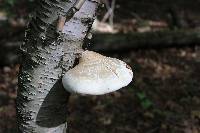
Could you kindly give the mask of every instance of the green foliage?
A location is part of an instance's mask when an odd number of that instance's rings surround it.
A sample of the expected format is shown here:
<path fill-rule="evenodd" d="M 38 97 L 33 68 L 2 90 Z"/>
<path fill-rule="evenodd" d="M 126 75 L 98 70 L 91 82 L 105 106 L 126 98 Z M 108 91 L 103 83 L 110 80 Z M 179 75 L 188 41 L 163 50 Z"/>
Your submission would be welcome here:
<path fill-rule="evenodd" d="M 140 103 L 143 109 L 150 109 L 148 108 L 152 107 L 153 104 L 151 100 L 147 98 L 146 94 L 143 92 L 140 92 L 136 93 L 136 94 L 140 101 Z"/>
<path fill-rule="evenodd" d="M 16 0 L 7 0 L 5 1 L 7 5 L 8 4 L 10 6 L 14 6 L 14 5 L 16 2 Z"/>
<path fill-rule="evenodd" d="M 136 94 L 139 99 L 142 100 L 146 98 L 146 96 L 144 92 L 139 92 Z"/>
<path fill-rule="evenodd" d="M 141 104 L 144 109 L 148 109 L 148 108 L 152 107 L 153 103 L 148 99 L 144 99 L 141 103 Z"/>
<path fill-rule="evenodd" d="M 30 12 L 31 9 L 32 11 L 35 7 L 35 3 L 34 5 L 35 1 L 34 3 L 35 0 L 3 0 L 1 4 L 0 2 L 0 11 L 2 11 L 6 12 L 7 16 L 9 17 L 18 16 L 17 12 L 18 13 L 22 11 L 27 11 L 24 13 Z"/>
<path fill-rule="evenodd" d="M 0 9 L 4 11 L 5 11 L 8 16 L 14 16 L 15 12 L 13 11 L 14 5 L 15 5 L 17 1 L 15 0 L 4 0 L 0 6 Z"/>

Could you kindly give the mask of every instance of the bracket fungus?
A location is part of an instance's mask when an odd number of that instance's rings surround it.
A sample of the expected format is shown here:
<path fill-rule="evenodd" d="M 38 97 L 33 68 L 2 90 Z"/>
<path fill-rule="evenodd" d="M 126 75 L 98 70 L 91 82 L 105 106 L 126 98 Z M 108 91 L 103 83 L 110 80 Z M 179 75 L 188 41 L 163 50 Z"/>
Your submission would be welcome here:
<path fill-rule="evenodd" d="M 64 88 L 68 91 L 72 93 L 84 94 L 93 95 L 100 95 L 109 93 L 117 90 L 128 85 L 132 80 L 133 76 L 133 73 L 130 67 L 124 62 L 118 59 L 104 56 L 95 52 L 86 50 L 82 52 L 80 57 L 79 60 L 79 64 L 77 65 L 73 68 L 66 72 L 62 79 L 62 81 Z"/>

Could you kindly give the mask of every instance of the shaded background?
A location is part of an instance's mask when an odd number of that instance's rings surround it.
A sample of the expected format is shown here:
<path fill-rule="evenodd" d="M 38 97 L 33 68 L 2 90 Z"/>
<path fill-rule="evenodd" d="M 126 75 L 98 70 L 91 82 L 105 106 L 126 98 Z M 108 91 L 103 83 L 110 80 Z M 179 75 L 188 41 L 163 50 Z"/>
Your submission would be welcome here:
<path fill-rule="evenodd" d="M 70 98 L 69 106 L 69 116 L 68 120 L 71 133 L 164 133 L 200 133 L 200 47 L 200 0 L 189 0 L 185 1 L 181 0 L 132 0 L 128 1 L 120 0 L 116 0 L 114 19 L 114 28 L 111 28 L 108 21 L 99 25 L 95 32 L 94 38 L 87 43 L 86 47 L 94 50 L 109 56 L 121 59 L 128 63 L 133 68 L 134 74 L 134 81 L 127 87 L 116 92 L 102 96 L 94 96 L 86 97 L 74 95 Z M 20 62 L 18 49 L 23 40 L 25 27 L 28 19 L 28 15 L 36 6 L 33 0 L 0 0 L 0 133 L 16 133 L 15 105 L 17 85 L 17 76 Z M 106 9 L 102 7 L 98 17 L 100 21 L 106 12 Z"/>

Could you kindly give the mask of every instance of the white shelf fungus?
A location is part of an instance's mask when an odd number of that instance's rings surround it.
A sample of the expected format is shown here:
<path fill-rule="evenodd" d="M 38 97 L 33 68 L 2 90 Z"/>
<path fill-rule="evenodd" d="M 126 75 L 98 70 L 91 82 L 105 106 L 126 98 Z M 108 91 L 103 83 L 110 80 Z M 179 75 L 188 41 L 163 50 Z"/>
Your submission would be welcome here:
<path fill-rule="evenodd" d="M 128 85 L 132 80 L 133 76 L 133 73 L 130 67 L 124 62 L 118 59 L 114 58 L 107 57 L 92 51 L 83 51 L 81 55 L 78 65 L 71 69 L 64 75 L 62 80 L 64 88 L 68 91 L 72 93 L 84 94 L 95 95 L 100 95 L 112 92 L 117 90 Z"/>

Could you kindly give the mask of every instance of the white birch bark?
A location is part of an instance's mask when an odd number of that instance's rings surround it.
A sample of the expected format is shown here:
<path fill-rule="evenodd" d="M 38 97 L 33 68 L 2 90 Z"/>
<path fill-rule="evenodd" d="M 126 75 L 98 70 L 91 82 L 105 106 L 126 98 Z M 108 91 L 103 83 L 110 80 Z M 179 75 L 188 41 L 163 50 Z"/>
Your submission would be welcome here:
<path fill-rule="evenodd" d="M 64 15 L 77 0 L 40 0 L 37 8 L 27 29 L 24 43 L 21 48 L 23 52 L 22 59 L 23 62 L 20 69 L 19 76 L 17 103 L 17 111 L 18 133 L 65 133 L 67 129 L 67 102 L 70 95 L 63 88 L 61 82 L 62 74 L 72 67 L 76 56 L 76 52 L 81 49 L 84 39 L 94 19 L 97 6 L 97 2 L 91 0 L 87 0 L 81 8 L 70 21 L 66 22 L 64 27 L 63 34 L 58 37 L 55 32 L 57 20 L 59 15 Z"/>

